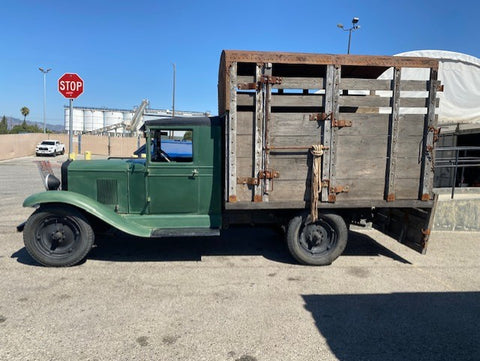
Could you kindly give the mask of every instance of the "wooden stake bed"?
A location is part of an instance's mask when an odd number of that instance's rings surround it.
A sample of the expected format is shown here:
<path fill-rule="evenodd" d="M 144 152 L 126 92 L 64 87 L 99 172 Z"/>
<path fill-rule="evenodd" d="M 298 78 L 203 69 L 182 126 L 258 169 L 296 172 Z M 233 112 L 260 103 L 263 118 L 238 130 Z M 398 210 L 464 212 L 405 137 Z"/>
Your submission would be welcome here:
<path fill-rule="evenodd" d="M 223 51 L 219 71 L 219 114 L 226 114 L 225 207 L 231 209 L 308 208 L 310 200 L 311 168 L 312 158 L 309 149 L 314 145 L 323 145 L 321 177 L 320 208 L 357 207 L 361 205 L 376 206 L 417 206 L 421 204 L 428 208 L 432 206 L 432 161 L 434 134 L 436 127 L 435 109 L 438 105 L 436 92 L 440 85 L 437 79 L 438 60 L 412 57 L 363 56 L 236 51 Z M 427 75 L 424 79 L 402 79 L 402 71 L 408 68 L 424 68 Z"/>

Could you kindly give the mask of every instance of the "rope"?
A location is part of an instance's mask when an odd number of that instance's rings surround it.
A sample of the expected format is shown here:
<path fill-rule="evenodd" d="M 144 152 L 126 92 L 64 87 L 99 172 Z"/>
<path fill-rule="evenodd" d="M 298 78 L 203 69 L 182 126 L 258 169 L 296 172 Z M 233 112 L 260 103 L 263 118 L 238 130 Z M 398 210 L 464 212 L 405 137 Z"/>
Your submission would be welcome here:
<path fill-rule="evenodd" d="M 313 157 L 312 166 L 312 172 L 311 195 L 311 208 L 310 213 L 312 222 L 316 222 L 318 218 L 318 210 L 319 194 L 321 190 L 320 174 L 321 166 L 321 158 L 323 154 L 322 145 L 312 145 L 310 151 Z"/>

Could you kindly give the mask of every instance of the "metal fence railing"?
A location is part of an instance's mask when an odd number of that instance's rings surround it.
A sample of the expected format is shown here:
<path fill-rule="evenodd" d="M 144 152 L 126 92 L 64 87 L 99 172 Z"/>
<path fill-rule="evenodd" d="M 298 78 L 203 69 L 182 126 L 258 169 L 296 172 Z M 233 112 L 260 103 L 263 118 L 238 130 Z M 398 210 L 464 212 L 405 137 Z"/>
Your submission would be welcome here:
<path fill-rule="evenodd" d="M 474 167 L 478 168 L 478 173 L 480 177 L 480 147 L 476 146 L 451 146 L 449 147 L 436 147 L 435 168 L 450 168 L 454 171 L 451 172 L 451 198 L 453 199 L 455 193 L 458 171 L 461 171 L 459 183 L 463 183 L 465 178 L 465 169 Z"/>

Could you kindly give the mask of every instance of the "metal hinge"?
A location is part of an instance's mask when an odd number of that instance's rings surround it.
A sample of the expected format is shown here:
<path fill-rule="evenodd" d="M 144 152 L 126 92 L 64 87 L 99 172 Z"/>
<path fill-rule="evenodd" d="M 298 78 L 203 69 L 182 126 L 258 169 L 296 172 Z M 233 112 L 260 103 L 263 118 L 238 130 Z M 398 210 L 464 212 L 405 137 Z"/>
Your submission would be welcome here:
<path fill-rule="evenodd" d="M 248 177 L 237 177 L 237 184 L 257 185 L 259 184 L 259 180 L 258 178 Z"/>
<path fill-rule="evenodd" d="M 279 178 L 279 172 L 274 170 L 266 170 L 264 171 L 259 171 L 258 176 L 259 177 L 237 177 L 237 184 L 239 184 L 258 185 L 260 182 L 260 180 L 265 179 L 272 180 L 275 178 Z"/>
<path fill-rule="evenodd" d="M 240 90 L 260 90 L 263 84 L 280 84 L 282 83 L 282 79 L 281 77 L 262 75 L 259 81 L 258 82 L 246 83 L 238 83 L 236 87 Z"/>
<path fill-rule="evenodd" d="M 349 186 L 347 185 L 344 186 L 340 185 L 334 186 L 330 186 L 330 181 L 329 179 L 326 179 L 322 180 L 322 187 L 324 188 L 328 188 L 329 192 L 328 198 L 328 202 L 333 203 L 336 201 L 336 195 L 339 193 L 345 193 L 349 192 Z"/>
<path fill-rule="evenodd" d="M 352 121 L 348 120 L 340 120 L 332 119 L 332 127 L 339 127 L 337 128 L 346 127 L 351 127 L 352 125 Z"/>
<path fill-rule="evenodd" d="M 280 84 L 282 83 L 282 79 L 281 77 L 266 75 L 262 75 L 260 79 L 259 83 L 264 84 Z"/>
<path fill-rule="evenodd" d="M 428 129 L 429 132 L 433 132 L 433 141 L 434 143 L 438 141 L 439 140 L 439 136 L 441 131 L 441 127 L 436 128 L 432 126 L 429 126 Z"/>

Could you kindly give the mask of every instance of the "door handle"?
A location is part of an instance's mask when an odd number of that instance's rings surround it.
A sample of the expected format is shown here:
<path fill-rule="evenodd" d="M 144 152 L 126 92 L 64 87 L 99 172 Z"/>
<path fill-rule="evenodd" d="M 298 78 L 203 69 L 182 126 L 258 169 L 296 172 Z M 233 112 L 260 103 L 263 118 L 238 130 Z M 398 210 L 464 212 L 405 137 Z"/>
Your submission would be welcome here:
<path fill-rule="evenodd" d="M 194 169 L 192 172 L 192 177 L 194 177 L 198 176 L 199 173 L 197 169 Z"/>

